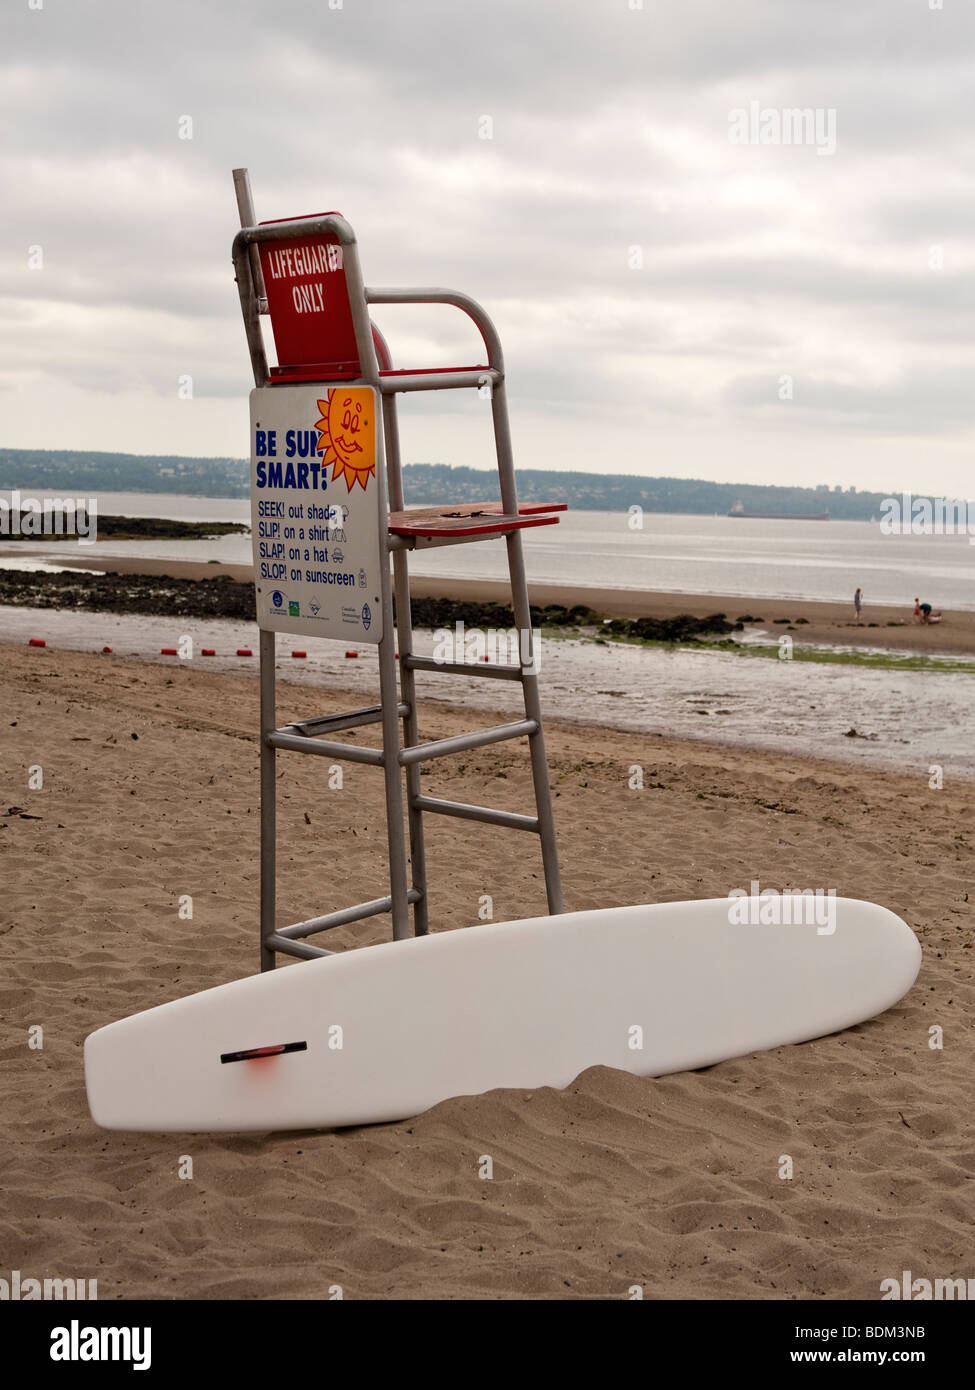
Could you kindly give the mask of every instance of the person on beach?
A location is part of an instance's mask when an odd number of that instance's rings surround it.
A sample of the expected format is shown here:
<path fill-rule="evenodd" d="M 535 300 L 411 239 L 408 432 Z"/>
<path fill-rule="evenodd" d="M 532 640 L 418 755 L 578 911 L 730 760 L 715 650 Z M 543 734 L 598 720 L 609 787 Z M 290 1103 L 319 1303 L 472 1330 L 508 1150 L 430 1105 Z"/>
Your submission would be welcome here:
<path fill-rule="evenodd" d="M 932 610 L 932 606 L 926 602 L 922 604 L 916 596 L 915 601 L 914 619 L 924 623 L 928 623 Z"/>
<path fill-rule="evenodd" d="M 855 615 L 858 620 L 861 614 L 862 600 L 862 590 L 858 587 L 855 592 L 854 599 Z"/>

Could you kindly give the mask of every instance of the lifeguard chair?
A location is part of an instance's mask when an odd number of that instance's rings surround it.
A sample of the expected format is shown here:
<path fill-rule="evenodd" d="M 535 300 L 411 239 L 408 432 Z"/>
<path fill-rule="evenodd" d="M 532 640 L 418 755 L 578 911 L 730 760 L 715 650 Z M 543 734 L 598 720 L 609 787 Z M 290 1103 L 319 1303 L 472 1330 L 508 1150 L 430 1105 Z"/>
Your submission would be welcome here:
<path fill-rule="evenodd" d="M 429 812 L 539 835 L 549 914 L 563 911 L 521 532 L 530 527 L 555 524 L 565 504 L 519 504 L 514 474 L 500 339 L 487 313 L 466 294 L 440 289 L 377 289 L 364 286 L 354 230 L 338 212 L 257 225 L 246 169 L 233 172 L 242 229 L 233 242 L 233 260 L 255 383 L 251 399 L 251 485 L 257 612 L 260 634 L 261 754 L 261 969 L 273 969 L 277 952 L 308 959 L 332 954 L 307 938 L 341 925 L 389 912 L 394 940 L 413 934 L 429 932 L 423 818 Z M 275 849 L 276 756 L 279 749 L 379 766 L 384 770 L 389 859 L 389 893 L 375 899 L 280 928 L 276 924 Z M 519 635 L 517 664 L 443 662 L 413 651 L 408 558 L 414 549 L 503 539 L 506 547 L 514 622 Z M 473 389 L 490 396 L 501 500 L 409 510 L 405 509 L 396 407 L 401 392 Z M 378 645 L 379 705 L 278 726 L 276 713 L 275 644 L 278 631 Z M 534 816 L 425 796 L 420 779 L 421 764 L 459 752 L 522 737 L 528 738 L 535 802 Z M 373 304 L 443 304 L 465 312 L 481 332 L 486 362 L 457 368 L 394 369 L 386 341 L 369 317 Z M 415 672 L 520 682 L 525 716 L 514 722 L 425 743 L 418 736 Z M 381 724 L 382 749 L 338 741 L 332 736 L 371 724 Z M 278 364 L 269 367 L 261 315 L 269 317 Z"/>
<path fill-rule="evenodd" d="M 235 172 L 243 228 L 234 242 L 234 260 L 256 384 L 251 397 L 252 509 L 261 664 L 261 974 L 201 991 L 101 1027 L 85 1041 L 85 1075 L 91 1115 L 103 1128 L 160 1132 L 293 1130 L 402 1120 L 444 1100 L 505 1087 L 565 1087 L 585 1069 L 601 1065 L 653 1078 L 836 1032 L 887 1009 L 914 984 L 922 956 L 908 925 L 884 907 L 833 895 L 824 921 L 808 895 L 771 894 L 591 909 L 563 915 L 521 542 L 524 527 L 556 522 L 555 508 L 520 508 L 512 468 L 500 343 L 485 312 L 466 296 L 440 290 L 373 290 L 363 287 L 353 231 L 338 213 L 256 226 L 245 171 Z M 275 923 L 275 758 L 279 748 L 383 767 L 390 866 L 388 895 L 285 927 Z M 417 546 L 505 539 L 515 621 L 527 643 L 511 666 L 440 662 L 413 653 L 407 560 Z M 428 811 L 536 833 L 540 839 L 550 915 L 428 935 L 422 818 Z M 408 511 L 404 507 L 395 408 L 400 391 L 486 387 L 491 395 L 501 494 L 499 503 Z M 276 726 L 274 642 L 278 631 L 371 642 L 379 647 L 379 706 Z M 537 813 L 531 816 L 426 797 L 418 779 L 422 762 L 525 735 L 529 741 Z M 396 371 L 368 312 L 372 303 L 439 303 L 462 308 L 482 332 L 487 364 L 451 369 Z M 520 681 L 524 719 L 422 744 L 417 736 L 416 671 Z M 308 958 L 334 955 L 307 940 L 318 932 L 389 911 L 395 940 L 275 973 L 276 953 Z M 336 741 L 334 734 L 381 724 L 381 749 Z M 279 364 L 269 369 L 259 322 L 263 305 L 271 318 Z M 335 1019 L 356 1045 L 333 1047 Z"/>

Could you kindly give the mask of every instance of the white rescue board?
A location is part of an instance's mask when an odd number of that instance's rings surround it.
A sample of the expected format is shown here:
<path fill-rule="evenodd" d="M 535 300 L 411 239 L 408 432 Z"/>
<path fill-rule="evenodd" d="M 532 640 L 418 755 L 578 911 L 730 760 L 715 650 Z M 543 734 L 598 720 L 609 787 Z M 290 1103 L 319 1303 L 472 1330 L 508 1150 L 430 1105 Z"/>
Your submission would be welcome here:
<path fill-rule="evenodd" d="M 93 1032 L 85 1043 L 86 1082 L 92 1117 L 104 1128 L 168 1132 L 328 1128 L 409 1118 L 447 1098 L 500 1088 L 564 1087 L 589 1066 L 605 1065 L 652 1078 L 839 1031 L 883 1012 L 904 995 L 917 977 L 921 956 L 918 940 L 902 920 L 882 906 L 851 899 L 832 899 L 836 929 L 829 935 L 813 923 L 798 925 L 731 925 L 727 898 L 588 911 L 476 927 L 357 949 L 229 983 L 134 1015 Z"/>

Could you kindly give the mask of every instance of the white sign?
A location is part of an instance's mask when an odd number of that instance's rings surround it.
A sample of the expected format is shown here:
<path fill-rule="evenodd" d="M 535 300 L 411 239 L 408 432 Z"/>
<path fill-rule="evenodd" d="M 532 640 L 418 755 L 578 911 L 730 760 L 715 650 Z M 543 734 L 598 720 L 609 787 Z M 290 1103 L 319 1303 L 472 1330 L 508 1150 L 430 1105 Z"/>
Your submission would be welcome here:
<path fill-rule="evenodd" d="M 380 566 L 389 561 L 380 535 L 385 479 L 379 442 L 382 438 L 380 404 L 371 386 L 315 385 L 259 387 L 251 393 L 251 505 L 257 620 L 261 629 L 376 644 L 382 637 Z"/>

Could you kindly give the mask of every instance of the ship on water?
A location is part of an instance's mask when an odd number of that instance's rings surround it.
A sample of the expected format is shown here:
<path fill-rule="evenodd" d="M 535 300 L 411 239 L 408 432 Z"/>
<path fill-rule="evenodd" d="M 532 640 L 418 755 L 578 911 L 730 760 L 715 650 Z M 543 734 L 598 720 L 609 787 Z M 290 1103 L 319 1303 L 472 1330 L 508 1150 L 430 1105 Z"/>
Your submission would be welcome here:
<path fill-rule="evenodd" d="M 730 510 L 727 516 L 749 519 L 791 520 L 800 521 L 828 521 L 830 517 L 830 512 L 798 514 L 779 512 L 766 512 L 746 510 L 742 501 L 738 500 Z"/>

